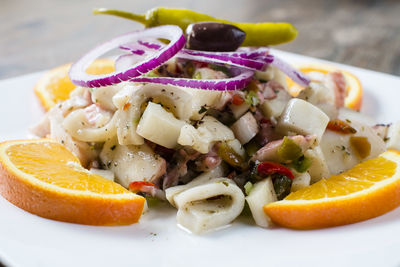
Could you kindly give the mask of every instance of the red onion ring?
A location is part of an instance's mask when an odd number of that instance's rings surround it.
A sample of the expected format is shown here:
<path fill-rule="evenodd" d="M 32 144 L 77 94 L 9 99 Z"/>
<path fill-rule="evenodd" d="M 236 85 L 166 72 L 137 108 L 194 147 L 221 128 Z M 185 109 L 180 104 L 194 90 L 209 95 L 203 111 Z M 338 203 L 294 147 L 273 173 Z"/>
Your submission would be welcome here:
<path fill-rule="evenodd" d="M 231 52 L 209 52 L 193 50 L 183 49 L 177 53 L 177 57 L 184 59 L 191 60 L 196 60 L 198 61 L 216 64 L 226 64 L 237 67 L 242 68 L 253 70 L 263 70 L 268 64 L 272 62 L 254 60 L 253 58 L 265 56 L 267 51 L 266 49 L 260 49 L 249 53 Z M 121 49 L 128 50 L 134 54 L 140 54 L 136 51 L 142 52 L 142 49 L 147 50 L 157 50 L 163 47 L 163 45 L 156 43 L 149 42 L 138 40 L 137 44 L 133 43 L 120 46 Z"/>
<path fill-rule="evenodd" d="M 307 76 L 300 71 L 294 68 L 290 65 L 276 56 L 269 55 L 266 57 L 270 56 L 273 57 L 273 61 L 270 64 L 276 67 L 292 79 L 292 80 L 300 85 L 305 87 L 309 85 L 311 81 L 310 80 Z"/>
<path fill-rule="evenodd" d="M 287 63 L 273 55 L 267 55 L 268 49 L 264 48 L 259 48 L 255 50 L 246 52 L 211 52 L 183 49 L 176 55 L 180 58 L 218 64 L 227 64 L 239 67 L 244 67 L 253 70 L 262 70 L 267 64 L 271 64 L 275 66 L 291 78 L 295 82 L 303 86 L 309 86 L 310 80 L 306 75 L 292 67 Z M 162 44 L 148 42 L 139 40 L 137 43 L 143 47 L 149 49 L 158 49 L 162 48 Z M 137 45 L 131 44 L 123 48 L 130 51 L 135 54 L 135 50 L 140 50 Z"/>
<path fill-rule="evenodd" d="M 245 88 L 251 81 L 254 73 L 253 71 L 236 68 L 231 70 L 234 72 L 238 72 L 238 74 L 234 77 L 226 79 L 205 79 L 201 80 L 193 79 L 182 78 L 162 77 L 138 77 L 130 79 L 129 81 L 134 82 L 154 83 L 174 85 L 177 86 L 195 88 L 199 89 L 212 90 L 224 91 L 239 90 Z"/>
<path fill-rule="evenodd" d="M 75 63 L 72 66 L 69 73 L 70 78 L 73 83 L 79 86 L 90 87 L 95 87 L 106 86 L 122 82 L 144 74 L 160 66 L 181 50 L 185 44 L 185 39 L 181 29 L 179 27 L 171 25 L 162 26 L 146 29 L 142 31 L 137 31 L 122 35 L 98 46 L 92 50 Z M 107 52 L 124 44 L 138 40 L 140 38 L 161 38 L 170 40 L 170 44 L 166 45 L 142 62 L 136 64 L 126 69 L 103 75 L 91 75 L 86 73 L 85 71 L 90 64 L 96 59 Z"/>

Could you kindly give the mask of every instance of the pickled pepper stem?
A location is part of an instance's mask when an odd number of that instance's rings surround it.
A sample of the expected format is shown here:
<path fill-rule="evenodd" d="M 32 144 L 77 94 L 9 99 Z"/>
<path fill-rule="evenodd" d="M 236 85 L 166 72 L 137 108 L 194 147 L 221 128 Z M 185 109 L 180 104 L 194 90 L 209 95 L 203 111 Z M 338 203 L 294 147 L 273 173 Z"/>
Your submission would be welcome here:
<path fill-rule="evenodd" d="M 106 15 L 111 15 L 119 17 L 125 18 L 136 21 L 143 24 L 147 27 L 148 27 L 148 21 L 146 20 L 146 16 L 141 14 L 136 14 L 129 12 L 118 10 L 108 9 L 104 8 L 100 8 L 98 9 L 94 9 L 93 12 L 94 15 L 99 15 L 97 14 Z"/>

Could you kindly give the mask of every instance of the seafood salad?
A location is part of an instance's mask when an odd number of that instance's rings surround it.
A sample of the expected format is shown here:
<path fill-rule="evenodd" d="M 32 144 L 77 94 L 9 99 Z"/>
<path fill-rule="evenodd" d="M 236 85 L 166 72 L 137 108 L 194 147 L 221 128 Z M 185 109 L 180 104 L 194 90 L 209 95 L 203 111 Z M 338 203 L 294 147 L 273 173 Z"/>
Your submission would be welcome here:
<path fill-rule="evenodd" d="M 263 209 L 265 204 L 281 200 L 293 192 L 306 187 L 332 175 L 341 173 L 364 161 L 378 156 L 389 148 L 399 149 L 399 125 L 376 124 L 372 119 L 358 112 L 361 102 L 351 108 L 345 103 L 350 91 L 348 81 L 342 72 L 333 70 L 322 73 L 311 72 L 303 73 L 278 57 L 267 47 L 252 43 L 253 33 L 246 28 L 218 21 L 197 22 L 188 26 L 185 33 L 177 25 L 161 25 L 119 36 L 93 49 L 72 65 L 69 75 L 76 87 L 67 100 L 56 104 L 32 130 L 38 137 L 48 137 L 62 144 L 76 155 L 83 166 L 92 172 L 114 181 L 138 194 L 168 202 L 177 209 L 177 222 L 193 232 L 200 233 L 229 224 L 246 209 L 250 210 L 255 223 L 262 227 L 269 227 L 273 223 Z M 110 51 L 116 51 L 113 73 L 99 75 L 84 72 L 91 63 Z"/>

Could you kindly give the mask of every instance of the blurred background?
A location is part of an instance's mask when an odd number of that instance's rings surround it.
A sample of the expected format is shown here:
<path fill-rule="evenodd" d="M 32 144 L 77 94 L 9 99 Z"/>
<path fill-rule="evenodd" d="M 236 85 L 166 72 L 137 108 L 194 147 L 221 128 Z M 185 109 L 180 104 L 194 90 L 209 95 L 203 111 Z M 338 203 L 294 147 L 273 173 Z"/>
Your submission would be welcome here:
<path fill-rule="evenodd" d="M 284 0 L 172 0 L 168 1 L 142 0 L 116 0 L 110 1 L 80 0 L 0 0 L 0 79 L 6 78 L 51 68 L 61 64 L 74 61 L 98 43 L 125 32 L 143 28 L 139 23 L 109 16 L 92 16 L 92 9 L 98 7 L 116 8 L 141 13 L 153 7 L 160 6 L 188 8 L 214 16 L 234 21 L 245 22 L 286 21 L 295 25 L 299 31 L 297 39 L 291 43 L 278 46 L 276 48 L 283 50 L 388 73 L 400 75 L 400 1 L 394 0 L 326 0 L 300 0 L 296 1 Z"/>

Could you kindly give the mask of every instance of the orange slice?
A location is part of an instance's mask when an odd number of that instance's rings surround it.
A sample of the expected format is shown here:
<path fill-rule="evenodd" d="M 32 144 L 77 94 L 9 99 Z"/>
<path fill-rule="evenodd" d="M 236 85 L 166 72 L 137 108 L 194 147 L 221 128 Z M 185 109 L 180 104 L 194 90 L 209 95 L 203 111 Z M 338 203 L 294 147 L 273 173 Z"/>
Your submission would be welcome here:
<path fill-rule="evenodd" d="M 353 74 L 347 71 L 343 70 L 331 65 L 319 64 L 308 64 L 306 65 L 302 65 L 296 66 L 299 70 L 306 74 L 314 73 L 323 75 L 331 72 L 340 71 L 344 76 L 347 82 L 345 104 L 346 107 L 356 110 L 360 110 L 362 102 L 362 98 L 363 92 L 361 83 L 357 77 Z M 297 96 L 299 92 L 304 88 L 295 83 L 287 76 L 287 82 L 289 91 L 293 96 Z"/>
<path fill-rule="evenodd" d="M 34 87 L 34 90 L 40 101 L 45 110 L 49 110 L 51 108 L 57 103 L 65 100 L 69 98 L 70 92 L 74 90 L 76 87 L 69 78 L 68 73 L 70 68 L 72 64 L 67 64 L 55 68 L 45 73 Z M 114 61 L 107 59 L 98 59 L 92 63 L 87 70 L 87 73 L 92 74 L 105 74 L 110 73 L 114 71 Z"/>
<path fill-rule="evenodd" d="M 92 174 L 81 166 L 77 157 L 60 144 L 47 139 L 34 139 L 36 140 L 10 141 L 0 143 L 0 194 L 13 204 L 27 211 L 45 218 L 68 222 L 92 225 L 123 225 L 137 222 L 141 215 L 145 199 L 127 190 L 118 184 L 97 175 Z"/>
<path fill-rule="evenodd" d="M 299 190 L 288 195 L 284 200 L 268 204 L 264 206 L 264 211 L 276 224 L 290 228 L 301 229 L 308 229 L 328 227 L 349 224 L 365 220 L 379 216 L 395 208 L 400 205 L 400 152 L 391 150 L 385 152 L 378 157 L 361 163 L 357 165 L 353 168 L 338 175 L 334 175 L 327 179 L 323 179 L 316 183 L 310 186 Z"/>

